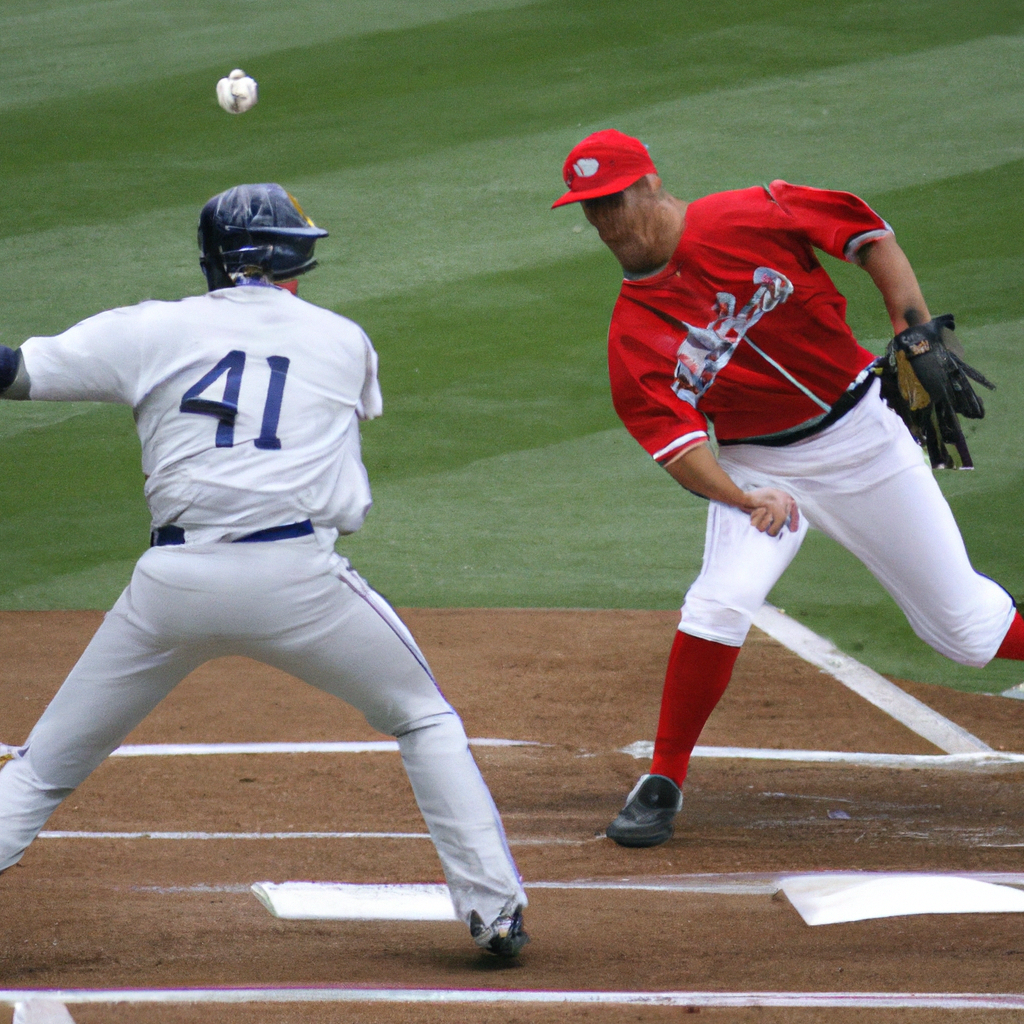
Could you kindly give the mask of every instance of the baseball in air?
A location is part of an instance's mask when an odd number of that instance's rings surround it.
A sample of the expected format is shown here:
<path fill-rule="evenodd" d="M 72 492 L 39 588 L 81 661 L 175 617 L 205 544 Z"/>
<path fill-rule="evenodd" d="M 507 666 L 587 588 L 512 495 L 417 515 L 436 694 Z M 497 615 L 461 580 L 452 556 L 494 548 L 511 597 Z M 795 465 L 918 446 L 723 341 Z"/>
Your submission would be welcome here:
<path fill-rule="evenodd" d="M 216 91 L 219 104 L 226 111 L 233 114 L 238 114 L 246 112 L 256 104 L 258 99 L 258 87 L 256 81 L 240 69 L 235 69 L 226 77 L 218 81 Z"/>

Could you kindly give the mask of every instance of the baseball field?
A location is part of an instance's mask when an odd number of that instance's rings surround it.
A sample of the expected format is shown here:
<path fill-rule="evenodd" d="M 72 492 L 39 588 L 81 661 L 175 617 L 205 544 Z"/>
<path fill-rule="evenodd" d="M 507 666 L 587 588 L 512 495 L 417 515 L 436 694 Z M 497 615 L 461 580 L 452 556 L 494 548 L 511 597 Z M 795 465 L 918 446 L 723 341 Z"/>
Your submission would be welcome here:
<path fill-rule="evenodd" d="M 544 745 L 476 748 L 530 891 L 533 943 L 511 970 L 480 962 L 459 926 L 286 922 L 272 918 L 247 891 L 254 881 L 432 882 L 440 872 L 394 753 L 229 754 L 110 760 L 52 819 L 51 830 L 0 883 L 0 990 L 334 985 L 428 991 L 1024 993 L 1019 914 L 929 915 L 808 928 L 772 885 L 787 872 L 855 869 L 1016 873 L 1024 843 L 1019 764 L 964 770 L 697 758 L 675 840 L 652 851 L 625 851 L 597 836 L 647 763 L 622 749 L 653 737 L 660 680 L 681 597 L 700 566 L 706 507 L 655 466 L 619 425 L 608 396 L 604 342 L 619 269 L 576 206 L 552 212 L 565 153 L 588 132 L 612 126 L 644 139 L 669 189 L 683 199 L 778 178 L 857 192 L 894 226 L 934 313 L 953 311 L 970 361 L 999 385 L 967 432 L 977 470 L 939 475 L 977 569 L 1024 596 L 1021 548 L 1024 306 L 1024 3 L 1014 2 L 715 0 L 705 4 L 491 0 L 302 1 L 242 8 L 225 0 L 26 0 L 0 9 L 0 216 L 6 277 L 0 343 L 15 346 L 113 306 L 201 293 L 194 224 L 206 198 L 241 181 L 280 181 L 330 233 L 300 294 L 362 323 L 380 353 L 385 415 L 362 429 L 375 504 L 364 529 L 338 547 L 407 617 L 471 735 Z M 0 403 L 0 741 L 20 744 L 149 543 L 138 446 L 129 409 L 88 404 Z M 997 750 L 1024 751 L 1024 704 L 995 695 L 1024 680 L 1017 662 L 965 670 L 928 650 L 863 566 L 813 531 L 770 601 Z M 688 1008 L 722 1021 L 1011 1021 L 1020 1010 L 918 1005 L 757 1007 L 423 1003 L 72 1004 L 76 1022 L 670 1020 Z M 702 745 L 937 756 L 938 748 L 757 631 Z M 377 738 L 357 717 L 270 671 L 234 660 L 200 669 L 130 743 L 355 742 Z M 889 321 L 867 274 L 822 256 L 849 303 L 849 322 L 867 348 L 885 347 Z M 216 106 L 215 82 L 235 66 L 259 80 L 260 104 L 237 117 Z"/>

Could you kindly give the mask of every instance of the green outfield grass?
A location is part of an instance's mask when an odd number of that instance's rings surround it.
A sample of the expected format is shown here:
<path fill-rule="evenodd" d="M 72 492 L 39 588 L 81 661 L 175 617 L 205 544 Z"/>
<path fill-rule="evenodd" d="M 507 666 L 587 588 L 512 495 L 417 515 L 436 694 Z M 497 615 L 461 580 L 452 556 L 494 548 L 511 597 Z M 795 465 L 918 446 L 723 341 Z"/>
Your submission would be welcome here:
<path fill-rule="evenodd" d="M 935 312 L 954 310 L 973 361 L 1001 385 L 969 436 L 979 470 L 941 478 L 978 567 L 1024 597 L 1018 521 L 1024 498 L 1021 347 L 1024 342 L 1024 225 L 1018 198 L 1024 185 L 1024 10 L 1004 3 L 903 2 L 895 9 L 847 0 L 644 4 L 463 0 L 336 4 L 315 0 L 241 13 L 234 3 L 136 0 L 132 4 L 30 0 L 0 15 L 0 223 L 6 278 L 0 343 L 53 332 L 108 306 L 201 292 L 193 232 L 198 208 L 209 195 L 239 181 L 279 180 L 332 235 L 318 249 L 323 266 L 302 283 L 303 296 L 352 316 L 367 328 L 381 354 L 386 415 L 363 430 L 376 505 L 363 531 L 340 545 L 366 576 L 400 606 L 676 607 L 700 563 L 705 508 L 654 466 L 618 425 L 607 394 L 603 339 L 619 279 L 616 266 L 576 208 L 551 212 L 565 152 L 591 129 L 614 126 L 644 138 L 670 188 L 683 198 L 778 177 L 859 192 L 895 226 Z M 124 585 L 149 532 L 131 415 L 125 408 L 2 403 L 0 415 L 0 608 L 107 607 Z M 980 672 L 955 667 L 924 648 L 862 566 L 813 533 L 771 599 L 882 672 L 969 688 L 997 691 L 1024 679 L 1024 668 L 1000 663 Z M 871 348 L 884 346 L 888 324 L 880 301 L 864 273 L 831 260 L 826 263 L 850 301 L 849 322 Z M 260 80 L 261 104 L 239 118 L 217 108 L 213 85 L 235 65 Z"/>

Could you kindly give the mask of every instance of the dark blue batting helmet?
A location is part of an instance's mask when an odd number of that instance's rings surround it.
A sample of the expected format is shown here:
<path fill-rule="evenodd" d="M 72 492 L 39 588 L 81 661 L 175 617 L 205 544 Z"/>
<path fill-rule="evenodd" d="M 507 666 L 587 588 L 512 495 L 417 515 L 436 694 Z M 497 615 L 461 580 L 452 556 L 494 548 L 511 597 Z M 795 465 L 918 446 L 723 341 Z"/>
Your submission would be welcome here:
<path fill-rule="evenodd" d="M 317 266 L 313 255 L 316 239 L 329 235 L 327 231 L 318 227 L 307 217 L 293 197 L 277 183 L 237 185 L 211 198 L 201 210 L 198 228 L 200 263 L 210 291 L 233 286 L 237 277 L 259 273 L 275 281 L 289 280 Z"/>

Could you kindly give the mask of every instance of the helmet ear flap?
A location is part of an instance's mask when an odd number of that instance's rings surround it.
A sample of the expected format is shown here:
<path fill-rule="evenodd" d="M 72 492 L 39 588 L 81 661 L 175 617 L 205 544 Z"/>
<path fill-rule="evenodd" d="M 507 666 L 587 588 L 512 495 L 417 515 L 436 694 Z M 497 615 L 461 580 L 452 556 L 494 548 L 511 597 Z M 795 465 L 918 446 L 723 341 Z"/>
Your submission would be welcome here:
<path fill-rule="evenodd" d="M 219 253 L 216 227 L 214 223 L 214 211 L 211 207 L 212 199 L 201 211 L 197 234 L 200 253 L 199 264 L 207 282 L 208 292 L 234 286 L 234 282 L 228 274 Z"/>

